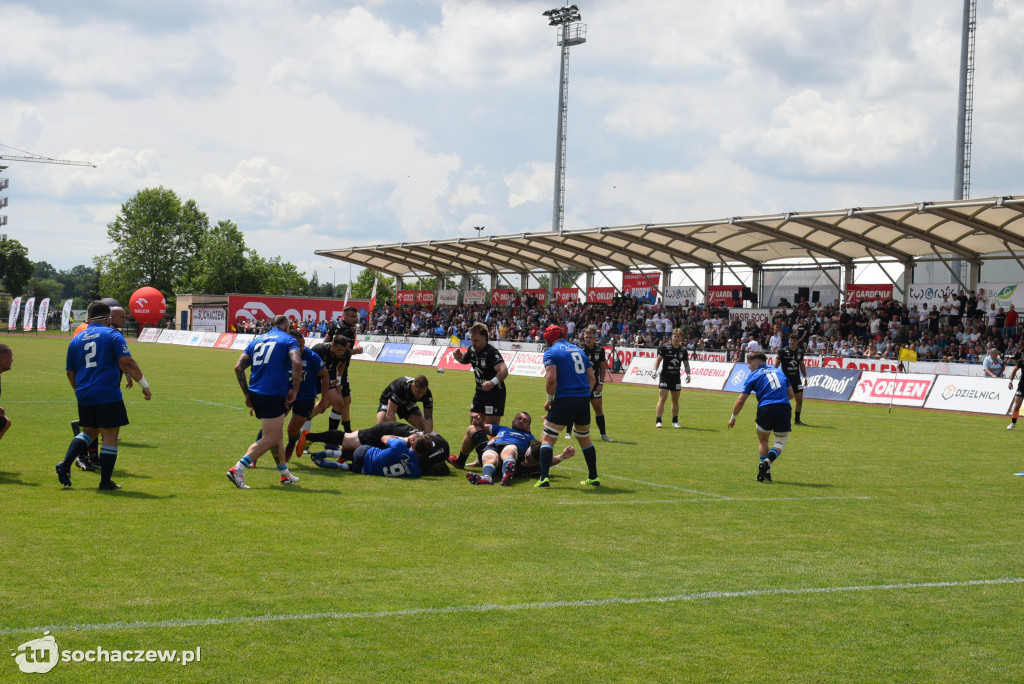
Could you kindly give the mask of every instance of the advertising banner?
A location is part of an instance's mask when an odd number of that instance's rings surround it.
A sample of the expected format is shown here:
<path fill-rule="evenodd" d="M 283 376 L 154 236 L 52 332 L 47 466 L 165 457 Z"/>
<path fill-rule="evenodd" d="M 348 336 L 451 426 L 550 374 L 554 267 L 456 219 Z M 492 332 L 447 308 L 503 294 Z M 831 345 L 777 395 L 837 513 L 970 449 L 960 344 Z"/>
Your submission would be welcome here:
<path fill-rule="evenodd" d="M 243 351 L 255 337 L 255 335 L 245 333 L 247 334 L 236 334 L 231 346 L 231 350 Z M 163 341 L 162 337 L 160 341 Z"/>
<path fill-rule="evenodd" d="M 691 383 L 682 385 L 684 389 L 699 389 L 722 390 L 734 368 L 734 364 L 696 361 L 692 361 L 690 365 L 691 371 Z M 657 386 L 658 382 L 658 375 L 654 371 L 655 358 L 634 356 L 623 378 L 623 382 Z M 685 373 L 683 379 L 685 384 Z"/>
<path fill-rule="evenodd" d="M 691 361 L 700 360 L 698 361 L 728 362 L 728 352 L 722 351 L 689 351 L 689 357 Z"/>
<path fill-rule="evenodd" d="M 25 302 L 25 306 L 22 324 L 23 331 L 33 331 L 34 319 L 35 298 L 31 297 Z"/>
<path fill-rule="evenodd" d="M 556 288 L 553 290 L 556 304 L 562 305 L 579 301 L 579 290 L 575 287 L 568 287 L 564 288 Z"/>
<path fill-rule="evenodd" d="M 709 286 L 707 289 L 707 303 L 709 307 L 720 307 L 724 306 L 731 307 L 739 307 L 743 303 L 733 297 L 734 291 L 742 291 L 742 285 L 721 285 L 717 286 Z"/>
<path fill-rule="evenodd" d="M 49 312 L 50 298 L 44 298 L 40 304 L 37 319 L 36 330 L 45 331 Z"/>
<path fill-rule="evenodd" d="M 72 309 L 73 299 L 68 299 L 64 301 L 62 308 L 61 323 L 60 331 L 67 332 L 70 330 L 70 324 Z"/>
<path fill-rule="evenodd" d="M 637 384 L 657 386 L 658 382 L 658 375 L 653 371 L 655 358 L 634 355 L 627 367 L 621 382 Z"/>
<path fill-rule="evenodd" d="M 739 308 L 729 308 L 729 317 L 730 321 L 736 321 L 742 326 L 752 323 L 759 325 L 764 322 L 771 322 L 773 316 L 777 313 L 787 311 L 783 308 L 778 309 L 766 308 L 751 308 L 747 309 Z"/>
<path fill-rule="evenodd" d="M 613 349 L 606 347 L 606 356 L 609 368 L 614 368 L 616 358 L 623 369 L 627 369 L 634 357 L 638 356 L 646 358 L 650 358 L 653 362 L 657 355 L 656 349 L 648 348 L 621 347 Z"/>
<path fill-rule="evenodd" d="M 235 334 L 231 333 L 221 333 L 214 345 L 215 348 L 222 349 L 231 349 L 235 339 Z"/>
<path fill-rule="evenodd" d="M 850 401 L 873 404 L 888 404 L 892 401 L 893 405 L 923 407 L 936 376 L 916 374 L 899 374 L 865 371 L 856 385 Z"/>
<path fill-rule="evenodd" d="M 531 297 L 536 298 L 539 305 L 543 306 L 547 306 L 547 290 L 543 288 L 531 288 L 522 290 L 524 298 L 528 296 Z"/>
<path fill-rule="evenodd" d="M 908 308 L 917 305 L 920 311 L 930 310 L 933 305 L 938 306 L 942 304 L 944 296 L 948 296 L 951 300 L 960 290 L 959 284 L 919 284 L 915 283 L 909 285 L 908 296 Z"/>
<path fill-rule="evenodd" d="M 193 307 L 191 316 L 192 320 L 192 330 L 196 331 L 215 332 L 222 333 L 227 331 L 227 309 L 220 307 Z"/>
<path fill-rule="evenodd" d="M 700 291 L 697 287 L 692 285 L 688 286 L 677 285 L 675 286 L 665 286 L 663 293 L 663 303 L 668 306 L 674 306 L 685 305 L 688 301 L 690 305 L 697 304 L 702 299 Z"/>
<path fill-rule="evenodd" d="M 187 333 L 187 336 L 184 342 L 185 345 L 190 346 L 200 346 L 205 333 L 202 331 L 182 331 Z"/>
<path fill-rule="evenodd" d="M 158 338 L 157 342 L 161 344 L 173 344 L 175 337 L 175 331 L 168 329 L 162 329 Z"/>
<path fill-rule="evenodd" d="M 661 272 L 635 273 L 623 272 L 622 291 L 624 296 L 629 296 L 636 297 L 643 301 L 653 303 L 656 299 L 660 282 Z"/>
<path fill-rule="evenodd" d="M 516 353 L 511 363 L 507 362 L 510 375 L 536 377 L 544 377 L 545 371 L 543 364 L 543 352 L 529 352 L 521 351 Z"/>
<path fill-rule="evenodd" d="M 352 356 L 352 360 L 363 361 L 376 361 L 386 343 L 380 342 L 364 342 L 360 345 L 363 350 L 362 354 Z"/>
<path fill-rule="evenodd" d="M 503 306 L 511 304 L 515 297 L 515 290 L 506 288 L 504 289 L 494 289 L 491 294 L 491 305 L 501 305 Z"/>
<path fill-rule="evenodd" d="M 295 321 L 314 320 L 333 320 L 341 316 L 344 308 L 342 299 L 299 297 L 283 297 L 263 295 L 228 295 L 228 323 L 234 330 L 238 323 L 244 320 L 254 321 L 270 319 L 277 315 L 285 315 Z M 369 300 L 350 300 L 347 305 L 356 307 L 362 316 L 369 310 Z"/>
<path fill-rule="evenodd" d="M 428 307 L 433 307 L 435 300 L 435 293 L 430 290 L 416 290 L 416 303 Z"/>
<path fill-rule="evenodd" d="M 222 333 L 214 332 L 204 332 L 202 340 L 198 346 L 210 348 L 215 347 Z"/>
<path fill-rule="evenodd" d="M 744 384 L 750 373 L 749 369 L 746 363 L 735 363 L 723 388 L 725 391 L 737 393 L 741 393 Z"/>
<path fill-rule="evenodd" d="M 867 301 L 892 298 L 893 290 L 893 285 L 891 284 L 849 284 L 846 288 L 846 301 L 849 302 L 869 300 Z"/>
<path fill-rule="evenodd" d="M 615 287 L 592 287 L 587 290 L 587 303 L 594 303 L 611 305 L 615 294 Z"/>
<path fill-rule="evenodd" d="M 997 378 L 941 375 L 936 378 L 935 386 L 925 402 L 926 409 L 950 410 L 998 415 L 1006 415 L 1012 404 L 1014 390 L 1009 388 L 1006 380 Z"/>
<path fill-rule="evenodd" d="M 455 289 L 446 289 L 438 291 L 438 297 L 437 304 L 445 306 L 453 306 L 458 304 L 458 298 L 459 290 Z"/>
<path fill-rule="evenodd" d="M 397 305 L 411 305 L 415 303 L 416 291 L 412 290 L 398 290 L 396 293 L 396 297 L 395 301 Z"/>
<path fill-rule="evenodd" d="M 443 347 L 424 345 L 418 345 L 414 344 L 411 347 L 403 363 L 412 365 L 429 366 L 433 366 L 439 354 L 443 351 Z"/>
<path fill-rule="evenodd" d="M 450 346 L 443 351 L 437 363 L 437 368 L 440 370 L 469 370 L 471 369 L 470 365 L 457 363 L 453 357 L 454 351 L 461 348 L 459 347 Z"/>
<path fill-rule="evenodd" d="M 17 330 L 17 320 L 19 315 L 22 302 L 21 297 L 15 297 L 11 303 L 9 314 L 8 326 L 8 330 Z"/>
<path fill-rule="evenodd" d="M 499 353 L 500 353 L 507 366 L 511 364 L 515 357 L 515 355 L 519 352 L 511 350 L 499 349 Z"/>
<path fill-rule="evenodd" d="M 138 336 L 138 341 L 150 343 L 155 342 L 159 339 L 162 330 L 155 328 L 148 328 L 141 330 Z"/>
<path fill-rule="evenodd" d="M 401 343 L 386 343 L 376 359 L 377 362 L 398 363 L 404 363 L 406 357 L 412 345 Z"/>
<path fill-rule="evenodd" d="M 464 303 L 468 305 L 483 304 L 486 302 L 487 294 L 486 290 L 467 290 L 464 295 Z"/>
<path fill-rule="evenodd" d="M 837 401 L 849 401 L 856 386 L 861 373 L 856 370 L 826 369 L 807 367 L 808 374 L 805 383 L 804 398 Z"/>
<path fill-rule="evenodd" d="M 978 284 L 985 292 L 984 299 L 988 302 L 984 304 L 984 311 L 989 311 L 990 306 L 993 302 L 997 309 L 1001 307 L 1007 312 L 1012 303 L 1018 311 L 1024 310 L 1024 286 L 1018 283 L 1005 283 L 986 282 Z M 979 307 L 982 307 L 982 294 L 979 288 Z"/>
<path fill-rule="evenodd" d="M 898 371 L 898 361 L 890 359 L 875 359 L 848 357 L 822 357 L 822 368 L 849 369 L 887 373 L 893 373 Z M 805 366 L 809 365 L 805 358 Z"/>

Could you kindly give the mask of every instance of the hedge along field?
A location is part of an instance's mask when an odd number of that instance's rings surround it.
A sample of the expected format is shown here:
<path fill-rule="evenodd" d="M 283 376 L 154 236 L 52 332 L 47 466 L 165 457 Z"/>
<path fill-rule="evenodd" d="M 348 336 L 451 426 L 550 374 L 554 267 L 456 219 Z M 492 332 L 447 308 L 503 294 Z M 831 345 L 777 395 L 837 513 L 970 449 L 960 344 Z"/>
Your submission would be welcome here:
<path fill-rule="evenodd" d="M 393 480 L 315 469 L 306 456 L 292 462 L 300 484 L 282 487 L 268 460 L 246 476 L 253 490 L 236 490 L 223 475 L 254 438 L 259 422 L 249 417 L 232 371 L 237 352 L 136 343 L 131 348 L 153 388 L 153 402 L 144 402 L 138 388 L 125 392 L 131 424 L 122 430 L 116 493 L 96 492 L 97 475 L 73 469 L 71 490 L 60 487 L 52 470 L 70 441 L 75 402 L 64 373 L 65 340 L 9 336 L 15 367 L 3 376 L 1 402 L 15 423 L 0 443 L 1 548 L 0 633 L 10 653 L 49 630 L 60 650 L 201 650 L 200 662 L 59 662 L 47 676 L 54 681 L 230 681 L 264 679 L 291 681 L 695 681 L 776 680 L 1021 681 L 1019 626 L 1024 615 L 1020 500 L 1024 460 L 1019 431 L 1005 431 L 1006 418 L 810 401 L 773 474 L 773 484 L 757 483 L 752 399 L 732 431 L 725 428 L 735 395 L 711 392 L 683 392 L 680 429 L 654 429 L 655 388 L 607 385 L 605 404 L 611 443 L 597 442 L 601 489 L 580 487 L 586 471 L 581 455 L 552 470 L 552 490 L 536 490 L 525 480 L 508 487 L 470 486 L 459 471 L 446 478 Z M 456 445 L 466 425 L 473 382 L 469 372 L 435 373 L 429 369 L 437 429 Z M 423 369 L 357 362 L 352 369 L 354 427 L 372 423 L 379 393 L 391 379 Z M 507 415 L 530 410 L 539 433 L 544 395 L 542 380 L 515 377 L 510 379 Z M 0 681 L 22 677 L 13 657 L 0 667 Z"/>

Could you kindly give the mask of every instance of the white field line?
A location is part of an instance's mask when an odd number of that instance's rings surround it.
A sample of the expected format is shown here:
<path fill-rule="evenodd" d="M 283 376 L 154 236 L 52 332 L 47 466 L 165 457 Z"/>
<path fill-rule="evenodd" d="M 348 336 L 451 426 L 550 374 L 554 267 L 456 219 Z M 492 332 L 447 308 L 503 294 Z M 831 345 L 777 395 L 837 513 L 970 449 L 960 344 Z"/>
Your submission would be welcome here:
<path fill-rule="evenodd" d="M 795 596 L 840 593 L 907 590 L 1020 584 L 1024 582 L 1022 576 L 973 580 L 798 588 L 799 589 L 774 588 L 739 591 L 710 591 L 651 597 L 590 599 L 511 604 L 485 604 L 359 612 L 330 612 L 287 614 L 272 614 L 218 618 L 175 619 L 171 620 L 72 624 L 0 628 L 0 635 L 7 635 L 47 631 L 54 632 L 85 632 L 145 629 L 180 628 L 289 621 L 390 619 L 409 616 L 499 612 L 515 612 L 533 610 L 669 603 L 768 596 Z"/>
<path fill-rule="evenodd" d="M 233 409 L 236 410 L 246 410 L 245 407 L 241 407 L 237 406 L 200 400 L 196 399 L 190 399 L 192 402 L 215 406 Z"/>
<path fill-rule="evenodd" d="M 731 498 L 723 495 L 697 490 L 679 487 L 672 485 L 656 483 L 613 475 L 601 474 L 601 479 L 616 479 L 638 484 L 675 490 L 705 496 L 719 498 L 725 500 Z M 577 468 L 559 465 L 559 470 L 569 470 L 577 472 L 588 473 L 586 469 Z"/>
<path fill-rule="evenodd" d="M 811 496 L 807 497 L 757 497 L 745 498 L 729 497 L 714 499 L 705 498 L 701 499 L 644 500 L 616 501 L 565 501 L 557 502 L 558 505 L 635 505 L 658 504 L 702 503 L 753 502 L 796 501 L 825 501 L 848 500 L 868 500 L 872 497 L 864 496 Z"/>

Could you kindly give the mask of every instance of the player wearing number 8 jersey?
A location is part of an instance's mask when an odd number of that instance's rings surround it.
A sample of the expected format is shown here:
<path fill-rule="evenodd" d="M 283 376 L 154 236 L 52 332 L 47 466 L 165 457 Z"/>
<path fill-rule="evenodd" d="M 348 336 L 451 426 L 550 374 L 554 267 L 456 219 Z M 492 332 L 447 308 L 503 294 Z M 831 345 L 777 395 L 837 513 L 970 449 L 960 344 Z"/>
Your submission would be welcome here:
<path fill-rule="evenodd" d="M 559 326 L 553 325 L 545 329 L 543 336 L 548 346 L 543 355 L 547 400 L 544 407 L 548 413 L 545 419 L 539 455 L 540 469 L 540 479 L 535 486 L 542 488 L 550 487 L 548 472 L 554 456 L 553 447 L 564 426 L 572 425 L 588 467 L 588 478 L 580 483 L 585 485 L 600 486 L 596 464 L 596 450 L 590 439 L 590 399 L 591 389 L 595 384 L 594 370 L 586 354 L 579 348 L 564 340 L 564 332 Z"/>
<path fill-rule="evenodd" d="M 792 387 L 784 374 L 780 369 L 767 365 L 767 356 L 762 352 L 753 352 L 748 355 L 748 366 L 750 373 L 736 402 L 727 427 L 733 427 L 747 399 L 752 392 L 756 394 L 758 405 L 755 426 L 759 443 L 759 464 L 757 480 L 771 482 L 771 465 L 781 454 L 791 430 L 791 408 L 790 401 L 794 395 Z M 774 431 L 775 443 L 769 448 L 769 438 Z"/>

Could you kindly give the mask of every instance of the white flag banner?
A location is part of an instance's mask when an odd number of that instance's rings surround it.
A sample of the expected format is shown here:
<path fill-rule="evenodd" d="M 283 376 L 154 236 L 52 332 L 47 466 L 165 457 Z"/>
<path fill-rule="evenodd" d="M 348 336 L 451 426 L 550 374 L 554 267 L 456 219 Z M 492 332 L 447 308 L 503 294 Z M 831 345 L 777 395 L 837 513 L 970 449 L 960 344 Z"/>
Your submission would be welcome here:
<path fill-rule="evenodd" d="M 61 325 L 60 330 L 67 333 L 70 329 L 70 321 L 73 303 L 73 299 L 68 299 L 64 301 L 62 308 Z"/>
<path fill-rule="evenodd" d="M 8 327 L 8 331 L 16 330 L 17 326 L 17 322 L 22 302 L 21 297 L 15 297 L 11 303 L 11 306 L 9 314 Z"/>
<path fill-rule="evenodd" d="M 24 332 L 32 331 L 33 329 L 34 318 L 35 298 L 33 297 L 26 300 L 22 325 Z"/>
<path fill-rule="evenodd" d="M 41 303 L 38 311 L 36 330 L 45 331 L 47 326 L 46 325 L 49 312 L 50 298 L 44 298 Z"/>

